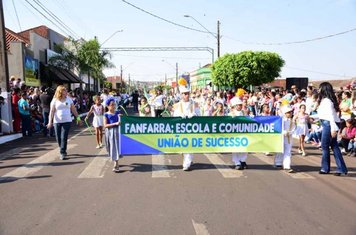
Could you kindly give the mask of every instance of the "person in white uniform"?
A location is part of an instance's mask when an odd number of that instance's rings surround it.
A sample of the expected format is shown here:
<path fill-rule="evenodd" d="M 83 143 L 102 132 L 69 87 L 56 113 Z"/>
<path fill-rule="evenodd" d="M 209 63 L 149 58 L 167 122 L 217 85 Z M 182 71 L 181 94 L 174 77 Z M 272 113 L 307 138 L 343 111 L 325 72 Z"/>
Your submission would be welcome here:
<path fill-rule="evenodd" d="M 235 165 L 235 169 L 238 170 L 243 170 L 248 168 L 247 163 L 246 165 L 247 155 L 248 155 L 247 152 L 243 153 L 232 152 L 232 160 Z M 235 97 L 230 100 L 230 102 L 231 110 L 229 114 L 229 116 L 235 117 L 238 116 L 246 116 L 246 115 L 242 109 L 242 107 L 243 103 L 241 99 L 237 97 Z"/>
<path fill-rule="evenodd" d="M 175 104 L 173 108 L 174 110 L 173 116 L 178 117 L 186 118 L 190 118 L 194 116 L 198 116 L 199 114 L 198 115 L 195 111 L 194 101 L 190 100 L 190 90 L 187 88 L 182 86 L 179 88 L 180 92 L 181 98 L 179 102 Z M 184 171 L 189 171 L 193 160 L 194 155 L 191 153 L 184 153 L 183 168 Z"/>
<path fill-rule="evenodd" d="M 289 171 L 287 172 L 291 173 L 295 172 L 291 169 L 291 154 L 293 142 L 293 135 L 296 128 L 295 122 L 294 122 L 292 118 L 292 114 L 293 108 L 289 105 L 286 105 L 282 106 L 281 110 L 283 114 L 282 125 L 282 131 L 284 138 L 283 152 L 281 153 L 277 153 L 275 156 L 275 167 L 279 168 L 283 167 L 283 169 Z"/>

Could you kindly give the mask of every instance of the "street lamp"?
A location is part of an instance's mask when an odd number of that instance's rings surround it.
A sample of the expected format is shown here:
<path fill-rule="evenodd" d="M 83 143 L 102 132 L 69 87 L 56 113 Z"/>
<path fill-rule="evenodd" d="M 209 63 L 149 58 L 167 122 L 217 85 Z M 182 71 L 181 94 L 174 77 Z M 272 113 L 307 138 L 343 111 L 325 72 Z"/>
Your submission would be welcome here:
<path fill-rule="evenodd" d="M 198 23 L 201 27 L 205 29 L 207 33 L 211 34 L 213 37 L 217 39 L 217 56 L 219 59 L 220 55 L 220 37 L 221 39 L 220 32 L 220 22 L 218 19 L 217 24 L 217 34 L 214 33 L 209 30 L 197 20 L 192 16 L 188 15 L 184 15 L 184 17 L 193 19 L 196 23 Z"/>
<path fill-rule="evenodd" d="M 115 35 L 120 32 L 123 32 L 123 30 L 118 30 L 116 31 L 105 40 L 104 41 L 100 46 L 101 48 L 103 45 L 104 44 Z"/>

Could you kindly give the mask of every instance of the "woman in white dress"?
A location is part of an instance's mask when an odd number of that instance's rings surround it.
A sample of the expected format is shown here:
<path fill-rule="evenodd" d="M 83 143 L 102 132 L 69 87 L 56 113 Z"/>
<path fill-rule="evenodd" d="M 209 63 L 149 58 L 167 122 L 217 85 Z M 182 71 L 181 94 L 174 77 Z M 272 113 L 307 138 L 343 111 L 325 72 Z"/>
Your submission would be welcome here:
<path fill-rule="evenodd" d="M 85 119 L 86 120 L 88 120 L 89 116 L 93 113 L 94 115 L 93 122 L 93 126 L 95 129 L 97 145 L 96 148 L 101 148 L 103 147 L 102 143 L 103 129 L 103 121 L 104 107 L 101 103 L 101 97 L 99 96 L 95 96 L 94 99 L 95 104 L 92 106 L 91 106 L 90 110 L 87 115 Z"/>

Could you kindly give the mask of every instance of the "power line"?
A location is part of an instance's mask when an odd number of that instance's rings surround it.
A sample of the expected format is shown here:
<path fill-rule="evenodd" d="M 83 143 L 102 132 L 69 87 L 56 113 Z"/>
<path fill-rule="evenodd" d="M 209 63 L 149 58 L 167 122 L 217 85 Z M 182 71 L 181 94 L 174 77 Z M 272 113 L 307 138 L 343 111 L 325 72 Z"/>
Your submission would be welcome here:
<path fill-rule="evenodd" d="M 301 71 L 314 73 L 319 74 L 331 76 L 338 77 L 351 77 L 351 76 L 336 74 L 335 74 L 324 72 L 315 71 L 306 69 L 293 67 L 285 66 L 283 66 L 290 69 L 297 70 Z"/>
<path fill-rule="evenodd" d="M 95 35 L 94 34 L 88 26 L 84 23 L 83 22 L 78 16 L 78 14 L 73 14 L 70 10 L 68 6 L 65 1 L 53 0 L 51 1 L 55 2 L 61 9 L 62 7 L 63 11 L 71 21 L 73 23 L 80 28 L 84 28 L 88 31 L 93 35 Z"/>
<path fill-rule="evenodd" d="M 15 0 L 12 0 L 13 5 L 14 9 L 17 19 L 18 24 L 20 29 L 21 32 L 22 30 L 19 18 L 16 7 L 14 1 Z"/>
<path fill-rule="evenodd" d="M 210 35 L 210 32 L 205 31 L 193 28 L 180 24 L 176 23 L 172 21 L 159 16 L 141 8 L 135 5 L 124 0 L 121 0 L 125 3 L 143 12 L 161 20 L 174 25 L 179 27 L 194 31 L 196 31 L 202 33 L 209 33 Z"/>
<path fill-rule="evenodd" d="M 259 42 L 249 42 L 236 39 L 233 38 L 228 36 L 223 35 L 225 37 L 243 44 L 254 45 L 284 45 L 299 44 L 311 42 L 325 39 L 346 34 L 351 32 L 356 31 L 356 28 L 351 28 L 351 29 L 344 31 L 324 36 L 322 36 L 310 39 L 296 41 L 284 42 L 267 43 Z M 124 0 L 121 0 L 125 3 L 141 11 L 154 17 L 174 25 L 187 29 L 195 31 L 202 33 L 209 33 L 210 35 L 210 32 L 205 31 L 192 28 L 176 23 L 154 14 L 143 9 L 135 5 Z"/>
<path fill-rule="evenodd" d="M 66 32 L 66 30 L 63 30 L 63 28 L 55 23 L 45 15 L 38 9 L 27 0 L 25 0 L 29 5 L 39 13 L 45 18 L 49 21 L 54 25 L 65 34 L 70 37 L 72 36 Z"/>
<path fill-rule="evenodd" d="M 52 12 L 47 8 L 38 0 L 34 0 L 35 3 L 41 8 L 51 17 L 62 26 L 71 34 L 78 38 L 80 37 L 69 27 L 58 17 Z"/>
<path fill-rule="evenodd" d="M 348 30 L 336 33 L 318 37 L 310 39 L 296 41 L 284 42 L 267 43 L 259 42 L 248 42 L 240 40 L 238 40 L 228 36 L 225 36 L 225 37 L 230 39 L 244 44 L 257 45 L 282 45 L 299 44 L 306 43 L 310 42 L 317 41 L 329 38 L 334 37 L 345 34 L 350 33 L 354 31 L 356 31 L 356 28 L 353 28 Z"/>

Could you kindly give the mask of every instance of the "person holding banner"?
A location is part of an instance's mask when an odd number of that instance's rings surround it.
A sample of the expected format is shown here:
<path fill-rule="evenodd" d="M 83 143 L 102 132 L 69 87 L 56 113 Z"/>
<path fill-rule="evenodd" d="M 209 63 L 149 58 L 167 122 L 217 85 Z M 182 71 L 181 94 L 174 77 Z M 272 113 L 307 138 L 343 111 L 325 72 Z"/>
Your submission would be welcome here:
<path fill-rule="evenodd" d="M 293 111 L 292 107 L 288 104 L 283 106 L 282 106 L 281 110 L 283 114 L 282 125 L 282 132 L 284 137 L 283 153 L 277 153 L 275 156 L 275 167 L 280 168 L 282 168 L 290 173 L 291 173 L 295 172 L 291 169 L 291 154 L 293 142 L 293 134 L 296 128 L 295 122 L 293 121 L 292 116 L 292 111 Z"/>
<path fill-rule="evenodd" d="M 195 112 L 194 103 L 190 98 L 190 90 L 184 86 L 182 86 L 178 89 L 180 90 L 181 98 L 180 102 L 179 102 L 174 105 L 174 111 L 173 116 L 177 117 L 186 118 L 191 118 L 194 116 L 198 116 L 197 112 L 196 114 Z M 183 171 L 189 171 L 193 160 L 193 154 L 189 153 L 185 153 L 186 154 L 183 154 L 184 158 L 183 163 Z"/>
<path fill-rule="evenodd" d="M 245 114 L 243 110 L 242 109 L 243 101 L 242 103 L 241 99 L 235 96 L 235 97 L 230 100 L 231 112 L 230 110 L 229 116 L 235 117 L 238 116 L 245 116 Z M 246 163 L 247 157 L 247 153 L 232 153 L 232 161 L 234 162 L 236 171 L 237 170 L 243 170 L 248 168 L 247 164 Z"/>
<path fill-rule="evenodd" d="M 119 165 L 118 160 L 122 157 L 120 153 L 119 131 L 120 121 L 120 113 L 119 111 L 115 111 L 116 109 L 115 99 L 113 98 L 108 98 L 105 105 L 108 110 L 104 115 L 104 122 L 105 134 L 106 148 L 109 156 L 115 163 L 113 170 L 113 172 L 119 172 Z"/>

